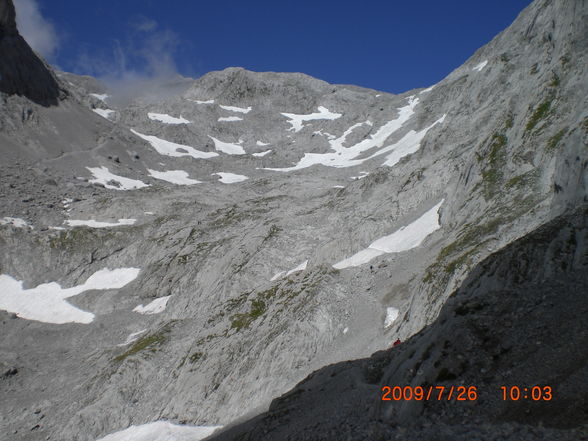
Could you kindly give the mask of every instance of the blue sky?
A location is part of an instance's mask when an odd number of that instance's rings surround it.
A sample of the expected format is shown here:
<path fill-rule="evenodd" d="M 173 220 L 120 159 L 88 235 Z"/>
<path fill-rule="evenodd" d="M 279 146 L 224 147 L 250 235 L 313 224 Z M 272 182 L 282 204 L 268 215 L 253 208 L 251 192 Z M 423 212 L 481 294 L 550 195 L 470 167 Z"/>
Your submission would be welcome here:
<path fill-rule="evenodd" d="M 399 94 L 413 88 L 429 86 L 439 81 L 510 24 L 531 0 L 500 0 L 485 2 L 467 0 L 359 1 L 284 0 L 264 1 L 136 0 L 15 0 L 21 32 L 52 63 L 67 71 L 104 77 L 183 75 L 197 77 L 209 71 L 238 66 L 257 71 L 298 71 L 334 83 L 353 84 Z"/>

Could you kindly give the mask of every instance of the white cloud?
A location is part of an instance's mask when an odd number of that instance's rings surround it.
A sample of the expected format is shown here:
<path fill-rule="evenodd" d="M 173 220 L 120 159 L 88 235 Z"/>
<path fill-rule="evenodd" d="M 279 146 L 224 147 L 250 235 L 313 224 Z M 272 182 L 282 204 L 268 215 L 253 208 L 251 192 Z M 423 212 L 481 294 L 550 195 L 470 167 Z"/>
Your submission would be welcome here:
<path fill-rule="evenodd" d="M 15 0 L 16 18 L 18 28 L 20 33 L 33 49 L 42 55 L 47 58 L 51 58 L 57 49 L 59 40 L 53 24 L 43 17 L 36 0 Z"/>
<path fill-rule="evenodd" d="M 97 50 L 81 52 L 72 70 L 77 73 L 91 75 L 98 78 L 107 85 L 111 96 L 109 102 L 123 106 L 134 99 L 140 97 L 144 99 L 154 98 L 159 99 L 183 92 L 187 86 L 187 82 L 183 84 L 174 59 L 177 49 L 181 43 L 179 37 L 175 32 L 164 29 L 160 29 L 156 22 L 149 20 L 145 22 L 130 22 L 136 32 L 132 32 L 122 40 L 114 40 L 111 47 L 104 47 Z"/>
<path fill-rule="evenodd" d="M 142 32 L 147 32 L 154 31 L 158 27 L 158 23 L 151 19 L 142 15 L 137 15 L 131 20 L 130 25 L 135 29 Z"/>

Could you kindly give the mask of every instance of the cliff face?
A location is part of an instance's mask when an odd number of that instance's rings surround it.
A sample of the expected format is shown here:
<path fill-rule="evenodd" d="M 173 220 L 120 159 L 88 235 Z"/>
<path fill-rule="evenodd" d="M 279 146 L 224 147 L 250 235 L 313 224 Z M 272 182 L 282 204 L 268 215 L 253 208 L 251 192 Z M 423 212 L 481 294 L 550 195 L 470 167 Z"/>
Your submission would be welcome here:
<path fill-rule="evenodd" d="M 435 440 L 508 439 L 532 440 L 586 440 L 588 419 L 588 355 L 583 349 L 588 343 L 588 205 L 583 205 L 572 214 L 560 217 L 485 259 L 471 273 L 461 286 L 450 298 L 435 322 L 399 346 L 374 354 L 371 358 L 335 364 L 317 371 L 286 394 L 273 401 L 268 412 L 212 438 L 216 441 L 242 440 L 361 440 L 370 439 Z M 381 401 L 383 386 L 423 387 L 425 398 L 429 387 L 435 388 L 430 399 Z M 448 398 L 451 386 L 475 387 L 475 398 L 460 400 Z M 520 394 L 515 391 L 511 397 L 510 386 L 517 386 Z M 505 401 L 502 386 L 509 387 Z M 440 401 L 438 387 L 445 387 Z"/>
<path fill-rule="evenodd" d="M 54 106 L 39 105 L 24 97 L 0 91 L 0 305 L 0 371 L 15 373 L 0 379 L 0 433 L 20 433 L 14 439 L 28 439 L 21 429 L 39 426 L 30 436 L 93 441 L 107 433 L 159 419 L 192 424 L 224 425 L 245 414 L 266 410 L 270 402 L 321 367 L 344 360 L 366 358 L 400 338 L 403 342 L 435 322 L 440 335 L 439 313 L 451 295 L 482 260 L 544 224 L 585 204 L 588 191 L 588 72 L 588 3 L 584 1 L 536 0 L 505 30 L 437 85 L 396 95 L 345 85 L 333 85 L 303 74 L 255 72 L 233 67 L 195 79 L 173 78 L 123 100 L 91 78 L 50 71 L 69 96 Z M 434 358 L 427 382 L 462 374 L 461 369 L 436 341 L 425 358 L 427 343 L 414 344 L 416 353 L 395 367 L 399 376 Z M 3 41 L 18 42 L 10 3 L 2 2 Z M 487 330 L 470 342 L 460 340 L 455 327 L 469 324 L 452 318 L 452 338 L 467 346 L 486 345 Z M 0 60 L 16 72 L 25 67 L 22 51 L 11 52 Z M 385 374 L 381 372 L 363 387 L 374 391 Z M 396 425 L 396 417 L 382 409 L 379 418 Z M 396 409 L 412 419 L 411 406 Z M 40 83 L 14 80 L 23 88 Z M 414 381 L 410 378 L 390 376 L 389 381 Z M 45 313 L 57 310 L 60 320 Z"/>
<path fill-rule="evenodd" d="M 33 51 L 17 30 L 15 9 L 12 0 L 0 0 L 0 91 L 10 95 L 14 94 L 23 96 L 38 104 L 45 106 L 57 105 L 60 93 L 60 89 L 56 80 L 45 64 Z"/>

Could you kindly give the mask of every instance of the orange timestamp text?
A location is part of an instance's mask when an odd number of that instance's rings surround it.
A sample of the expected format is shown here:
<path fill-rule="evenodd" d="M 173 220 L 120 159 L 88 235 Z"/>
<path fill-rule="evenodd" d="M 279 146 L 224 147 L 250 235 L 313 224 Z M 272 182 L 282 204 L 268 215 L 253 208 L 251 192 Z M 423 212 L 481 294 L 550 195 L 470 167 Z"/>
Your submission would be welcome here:
<path fill-rule="evenodd" d="M 478 391 L 476 386 L 438 386 L 429 385 L 425 386 L 383 386 L 381 389 L 381 401 L 387 401 L 476 401 L 479 396 Z M 536 386 L 501 386 L 501 399 L 505 401 L 551 401 L 553 398 L 553 391 L 551 386 Z"/>
<path fill-rule="evenodd" d="M 381 389 L 382 392 L 381 401 L 429 401 L 433 400 L 440 401 L 444 400 L 449 401 L 453 400 L 458 401 L 474 401 L 478 399 L 478 394 L 476 386 L 431 386 L 392 386 L 383 386 Z"/>

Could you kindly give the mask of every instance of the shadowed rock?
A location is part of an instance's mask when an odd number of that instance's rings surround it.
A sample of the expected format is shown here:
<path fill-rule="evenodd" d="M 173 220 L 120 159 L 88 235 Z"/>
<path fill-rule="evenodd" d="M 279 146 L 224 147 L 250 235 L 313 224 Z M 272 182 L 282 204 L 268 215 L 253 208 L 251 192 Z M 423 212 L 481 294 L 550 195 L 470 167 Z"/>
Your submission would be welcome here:
<path fill-rule="evenodd" d="M 8 94 L 24 96 L 37 103 L 44 106 L 57 105 L 60 91 L 56 80 L 43 61 L 37 56 L 17 30 L 15 9 L 12 0 L 0 0 L 0 91 Z"/>

